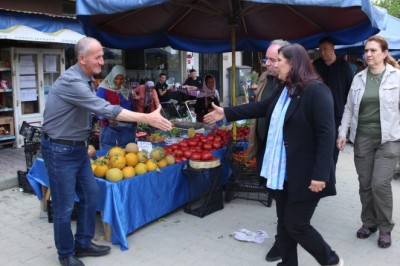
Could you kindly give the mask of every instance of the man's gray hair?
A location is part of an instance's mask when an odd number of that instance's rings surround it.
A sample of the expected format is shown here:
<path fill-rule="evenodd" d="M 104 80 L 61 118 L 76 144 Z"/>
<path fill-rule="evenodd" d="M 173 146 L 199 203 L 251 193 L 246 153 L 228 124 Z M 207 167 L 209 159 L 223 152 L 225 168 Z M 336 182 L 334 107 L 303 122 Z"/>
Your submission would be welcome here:
<path fill-rule="evenodd" d="M 75 48 L 75 54 L 78 59 L 79 54 L 80 55 L 82 55 L 86 56 L 90 50 L 90 44 L 94 42 L 98 43 L 101 45 L 99 41 L 91 37 L 83 37 L 76 43 Z"/>
<path fill-rule="evenodd" d="M 290 44 L 291 43 L 287 41 L 282 39 L 276 39 L 272 41 L 271 42 L 269 46 L 274 45 L 278 45 L 276 46 L 282 47 Z"/>

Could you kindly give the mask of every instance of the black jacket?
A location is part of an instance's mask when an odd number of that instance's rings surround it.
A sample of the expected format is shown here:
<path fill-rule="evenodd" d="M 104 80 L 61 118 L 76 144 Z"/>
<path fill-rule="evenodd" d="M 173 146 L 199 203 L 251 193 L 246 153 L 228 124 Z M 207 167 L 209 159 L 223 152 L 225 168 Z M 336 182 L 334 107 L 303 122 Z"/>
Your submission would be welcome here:
<path fill-rule="evenodd" d="M 333 145 L 335 138 L 335 128 L 333 110 L 333 100 L 329 88 L 321 82 L 313 81 L 302 91 L 292 98 L 286 113 L 283 129 L 284 146 L 285 146 L 287 159 L 288 195 L 289 201 L 305 201 L 319 199 L 319 198 L 336 194 L 333 158 Z M 270 99 L 259 102 L 224 108 L 226 118 L 229 121 L 261 117 L 265 117 L 268 126 L 269 125 L 272 113 L 282 90 L 277 90 Z M 320 193 L 311 192 L 308 188 L 312 180 L 325 181 L 327 187 Z M 262 162 L 264 156 L 266 143 L 266 137 L 265 135 L 259 148 L 257 154 L 257 161 Z M 259 169 L 260 171 L 262 163 L 257 163 Z"/>

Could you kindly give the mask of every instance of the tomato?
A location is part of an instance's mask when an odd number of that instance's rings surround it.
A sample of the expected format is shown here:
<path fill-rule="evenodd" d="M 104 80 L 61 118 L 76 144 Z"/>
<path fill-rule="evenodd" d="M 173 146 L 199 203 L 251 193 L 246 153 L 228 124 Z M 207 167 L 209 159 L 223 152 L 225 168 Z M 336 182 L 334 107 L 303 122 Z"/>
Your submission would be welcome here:
<path fill-rule="evenodd" d="M 187 158 L 183 156 L 182 158 L 182 162 L 183 161 L 189 160 Z"/>
<path fill-rule="evenodd" d="M 175 162 L 178 163 L 182 162 L 182 158 L 180 157 L 175 157 Z"/>
<path fill-rule="evenodd" d="M 208 151 L 212 150 L 212 146 L 211 142 L 209 143 L 204 143 L 202 147 L 204 150 L 208 150 Z"/>
<path fill-rule="evenodd" d="M 201 160 L 208 161 L 208 160 L 212 160 L 213 158 L 213 156 L 210 151 L 203 151 L 201 155 Z"/>
<path fill-rule="evenodd" d="M 210 141 L 214 140 L 214 136 L 209 134 L 207 137 L 207 140 Z"/>
<path fill-rule="evenodd" d="M 165 146 L 163 147 L 165 152 L 168 154 L 172 154 L 173 151 L 171 147 L 167 147 Z"/>
<path fill-rule="evenodd" d="M 219 142 L 223 139 L 219 136 L 216 136 L 215 138 L 214 136 L 214 141 L 217 141 Z"/>
<path fill-rule="evenodd" d="M 174 150 L 174 151 L 178 149 L 179 149 L 179 145 L 178 144 L 174 144 L 172 145 L 171 146 L 172 150 Z"/>
<path fill-rule="evenodd" d="M 195 135 L 195 139 L 196 138 L 204 137 L 204 135 L 200 133 L 196 132 L 198 133 L 195 133 L 194 137 Z"/>
<path fill-rule="evenodd" d="M 196 147 L 198 145 L 198 141 L 196 140 L 188 140 L 187 144 L 188 144 L 189 147 Z"/>
<path fill-rule="evenodd" d="M 201 154 L 199 153 L 192 153 L 191 157 L 189 158 L 192 160 L 198 160 L 196 161 L 201 160 Z"/>
<path fill-rule="evenodd" d="M 174 151 L 174 155 L 177 157 L 182 157 L 183 155 L 183 154 L 182 150 L 177 149 L 177 150 Z"/>
<path fill-rule="evenodd" d="M 214 149 L 220 149 L 221 147 L 222 146 L 220 141 L 217 141 L 215 139 L 212 145 Z"/>
<path fill-rule="evenodd" d="M 202 139 L 201 140 L 201 141 L 204 145 L 204 143 L 208 143 L 210 141 L 206 139 L 208 138 L 204 138 Z"/>
<path fill-rule="evenodd" d="M 182 141 L 177 144 L 181 147 L 188 147 L 188 143 L 186 141 Z"/>
<path fill-rule="evenodd" d="M 187 158 L 190 158 L 192 154 L 192 151 L 188 150 L 184 151 L 183 152 L 183 156 Z"/>

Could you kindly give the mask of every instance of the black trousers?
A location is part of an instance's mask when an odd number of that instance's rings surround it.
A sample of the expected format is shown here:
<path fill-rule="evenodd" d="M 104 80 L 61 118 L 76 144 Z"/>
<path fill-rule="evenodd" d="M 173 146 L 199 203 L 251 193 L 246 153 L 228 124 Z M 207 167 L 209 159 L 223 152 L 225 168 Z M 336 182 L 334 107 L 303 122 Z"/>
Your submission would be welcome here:
<path fill-rule="evenodd" d="M 319 200 L 303 202 L 288 202 L 288 194 L 287 183 L 285 181 L 284 190 L 274 190 L 274 199 L 276 200 L 276 204 L 278 219 L 278 232 L 279 246 L 282 258 L 282 262 L 278 265 L 293 266 L 298 266 L 297 245 L 299 244 L 317 260 L 320 265 L 333 265 L 339 263 L 339 257 L 324 240 L 317 230 L 310 224 L 311 219 L 318 204 Z"/>

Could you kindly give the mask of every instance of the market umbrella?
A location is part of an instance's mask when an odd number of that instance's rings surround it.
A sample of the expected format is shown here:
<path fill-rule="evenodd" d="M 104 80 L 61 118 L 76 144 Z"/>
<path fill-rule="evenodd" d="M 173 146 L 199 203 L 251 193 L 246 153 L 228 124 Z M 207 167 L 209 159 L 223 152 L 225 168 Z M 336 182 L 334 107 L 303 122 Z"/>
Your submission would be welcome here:
<path fill-rule="evenodd" d="M 76 0 L 77 17 L 82 23 L 86 35 L 96 38 L 106 47 L 123 49 L 128 50 L 138 48 L 153 48 L 170 46 L 175 49 L 203 53 L 218 53 L 232 51 L 232 105 L 235 105 L 236 86 L 235 81 L 236 66 L 235 55 L 236 50 L 247 51 L 264 51 L 269 42 L 274 39 L 284 39 L 301 44 L 307 48 L 317 47 L 319 39 L 325 36 L 330 36 L 336 44 L 349 44 L 363 40 L 385 28 L 386 22 L 386 11 L 373 6 L 369 0 L 349 0 L 345 1 L 333 0 L 135 0 L 106 0 L 102 1 Z"/>

